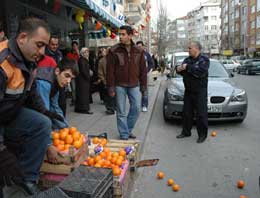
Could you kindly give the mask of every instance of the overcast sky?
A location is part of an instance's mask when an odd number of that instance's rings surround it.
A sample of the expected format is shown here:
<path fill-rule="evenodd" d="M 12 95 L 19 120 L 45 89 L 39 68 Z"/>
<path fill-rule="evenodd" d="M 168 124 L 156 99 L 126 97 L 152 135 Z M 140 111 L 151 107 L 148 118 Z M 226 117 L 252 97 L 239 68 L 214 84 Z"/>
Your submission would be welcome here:
<path fill-rule="evenodd" d="M 200 2 L 205 2 L 205 0 L 161 0 L 162 4 L 166 6 L 167 7 L 167 11 L 170 18 L 171 19 L 173 19 L 184 16 L 190 11 L 200 5 Z M 151 0 L 152 5 L 151 13 L 153 22 L 154 21 L 155 21 L 158 15 L 158 9 L 157 4 L 161 1 L 159 0 Z"/>

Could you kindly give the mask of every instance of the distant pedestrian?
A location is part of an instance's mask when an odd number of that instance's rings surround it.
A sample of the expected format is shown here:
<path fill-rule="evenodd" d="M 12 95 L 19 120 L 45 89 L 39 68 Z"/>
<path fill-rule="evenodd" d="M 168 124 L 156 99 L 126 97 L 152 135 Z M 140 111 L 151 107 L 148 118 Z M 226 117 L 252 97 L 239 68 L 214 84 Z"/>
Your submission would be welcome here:
<path fill-rule="evenodd" d="M 56 62 L 56 64 L 59 64 L 61 61 L 63 57 L 61 51 L 59 49 L 59 40 L 58 36 L 54 35 L 51 35 L 48 46 L 47 46 L 45 50 L 45 54 L 53 58 Z M 66 96 L 65 89 L 67 89 L 67 87 L 60 87 L 59 94 L 59 105 L 62 111 L 64 116 L 66 116 Z"/>
<path fill-rule="evenodd" d="M 66 56 L 69 59 L 73 59 L 77 64 L 78 62 L 80 57 L 79 46 L 79 45 L 77 41 L 72 41 L 71 46 L 72 47 L 70 52 L 68 52 Z M 75 92 L 75 79 L 73 79 L 70 84 L 70 89 L 72 97 L 71 104 L 69 105 L 73 106 L 75 102 L 76 97 Z"/>
<path fill-rule="evenodd" d="M 152 56 L 154 64 L 154 70 L 158 70 L 159 68 L 158 60 L 157 55 L 158 54 L 153 54 Z"/>
<path fill-rule="evenodd" d="M 145 62 L 144 51 L 135 45 L 132 40 L 133 34 L 133 29 L 129 26 L 121 26 L 119 30 L 120 43 L 112 47 L 109 51 L 107 58 L 107 83 L 109 91 L 109 95 L 112 97 L 116 96 L 116 103 L 117 125 L 120 137 L 120 139 L 124 140 L 128 140 L 128 138 L 136 138 L 132 131 L 138 118 L 140 109 L 140 90 L 143 95 L 146 91 L 147 83 L 147 77 L 146 66 Z M 128 96 L 130 108 L 127 116 L 126 112 L 126 96 Z"/>
<path fill-rule="evenodd" d="M 114 114 L 115 112 L 115 97 L 113 97 L 109 96 L 107 86 L 107 82 L 106 78 L 107 74 L 107 59 L 106 54 L 107 56 L 107 51 L 105 48 L 103 51 L 103 57 L 100 59 L 98 67 L 98 79 L 101 85 L 100 87 L 104 88 L 101 91 L 103 92 L 104 100 L 106 108 L 106 113 L 110 115 Z"/>
<path fill-rule="evenodd" d="M 79 70 L 79 74 L 76 79 L 76 97 L 75 108 L 75 112 L 87 114 L 92 114 L 94 113 L 90 111 L 90 86 L 90 74 L 89 55 L 89 49 L 85 47 L 83 47 L 80 52 L 80 57 L 78 63 Z"/>
<path fill-rule="evenodd" d="M 199 138 L 198 137 L 197 143 L 203 143 L 207 137 L 208 131 L 208 123 L 207 100 L 208 76 L 209 62 L 209 58 L 201 54 L 202 45 L 198 42 L 194 41 L 189 44 L 188 50 L 190 55 L 183 61 L 182 65 L 177 67 L 177 72 L 183 76 L 183 80 L 185 88 L 184 98 L 183 117 L 183 126 L 182 133 L 176 137 L 179 138 L 183 138 L 191 136 L 191 131 L 193 122 L 194 114 L 196 115 L 196 120 L 197 130 Z"/>
<path fill-rule="evenodd" d="M 145 49 L 144 43 L 141 41 L 139 41 L 135 44 L 138 46 L 142 49 L 144 50 L 145 60 L 146 60 L 147 76 L 148 76 L 150 71 L 154 68 L 154 63 L 152 58 L 150 54 Z M 142 95 L 141 104 L 142 112 L 147 112 L 148 110 L 148 86 L 145 93 L 144 91 L 144 95 Z"/>

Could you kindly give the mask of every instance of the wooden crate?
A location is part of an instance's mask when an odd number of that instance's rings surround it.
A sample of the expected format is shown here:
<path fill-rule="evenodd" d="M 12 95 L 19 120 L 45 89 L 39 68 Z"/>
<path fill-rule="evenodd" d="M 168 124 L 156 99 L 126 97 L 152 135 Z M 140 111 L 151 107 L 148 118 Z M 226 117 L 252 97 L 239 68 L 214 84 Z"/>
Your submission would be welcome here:
<path fill-rule="evenodd" d="M 108 142 L 106 146 L 107 147 L 109 148 L 111 152 L 116 152 L 123 148 L 131 146 L 135 149 L 133 151 L 131 154 L 127 155 L 127 159 L 129 160 L 129 166 L 131 171 L 134 171 L 135 169 L 135 164 L 139 159 L 140 152 L 140 148 L 141 142 L 138 140 L 124 140 L 108 139 Z M 94 149 L 94 148 L 98 145 L 94 144 L 90 144 L 92 145 L 89 145 L 89 155 L 95 156 Z"/>
<path fill-rule="evenodd" d="M 61 160 L 62 156 L 60 156 L 60 164 L 53 164 L 49 163 L 46 161 L 44 161 L 41 167 L 40 172 L 46 173 L 63 174 L 69 174 L 71 171 L 80 166 L 81 163 L 84 162 L 88 155 L 88 147 L 87 142 L 83 144 L 83 146 L 74 153 L 75 155 L 64 156 L 64 160 Z M 64 161 L 70 163 L 63 163 Z"/>
<path fill-rule="evenodd" d="M 114 198 L 125 198 L 127 193 L 128 186 L 130 179 L 129 162 L 128 160 L 127 160 L 122 171 L 121 175 L 116 177 L 117 176 L 114 176 L 113 181 L 114 194 Z"/>

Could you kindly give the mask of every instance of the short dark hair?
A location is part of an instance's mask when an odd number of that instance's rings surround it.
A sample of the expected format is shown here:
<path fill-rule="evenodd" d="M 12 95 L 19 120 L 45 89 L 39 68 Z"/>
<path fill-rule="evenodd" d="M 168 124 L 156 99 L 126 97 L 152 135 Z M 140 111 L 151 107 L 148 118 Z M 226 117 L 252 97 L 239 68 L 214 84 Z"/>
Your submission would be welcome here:
<path fill-rule="evenodd" d="M 126 31 L 128 35 L 132 34 L 133 36 L 133 31 L 132 27 L 127 25 L 124 25 L 120 27 L 120 30 L 126 30 Z"/>
<path fill-rule="evenodd" d="M 144 45 L 143 41 L 137 41 L 136 44 L 137 45 L 141 44 L 143 47 Z"/>
<path fill-rule="evenodd" d="M 72 41 L 71 46 L 75 45 L 73 44 L 79 45 L 77 41 Z"/>
<path fill-rule="evenodd" d="M 202 49 L 202 44 L 201 46 L 200 42 L 196 41 L 191 41 L 190 43 L 195 45 L 201 52 Z"/>
<path fill-rule="evenodd" d="M 40 27 L 44 28 L 48 33 L 50 33 L 50 29 L 47 23 L 41 19 L 34 17 L 27 17 L 29 18 L 22 19 L 19 23 L 17 34 L 17 37 L 20 33 L 25 32 L 29 34 L 33 33 Z"/>
<path fill-rule="evenodd" d="M 55 34 L 51 34 L 50 39 L 50 40 L 54 38 L 55 39 L 59 39 L 59 37 Z"/>
<path fill-rule="evenodd" d="M 78 69 L 77 62 L 76 64 L 75 60 L 71 59 L 69 59 L 65 57 L 66 58 L 64 58 L 59 62 L 58 67 L 60 70 L 60 72 L 67 70 L 71 70 L 73 74 L 73 75 L 77 76 L 79 72 Z"/>

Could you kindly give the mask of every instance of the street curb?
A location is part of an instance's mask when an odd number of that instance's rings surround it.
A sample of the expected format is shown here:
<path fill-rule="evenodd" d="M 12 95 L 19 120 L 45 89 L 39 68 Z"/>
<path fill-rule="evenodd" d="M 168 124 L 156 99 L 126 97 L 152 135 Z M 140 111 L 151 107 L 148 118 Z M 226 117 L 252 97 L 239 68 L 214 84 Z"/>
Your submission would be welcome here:
<path fill-rule="evenodd" d="M 162 83 L 162 79 L 160 79 L 158 84 L 154 85 L 156 86 L 154 92 L 153 90 L 154 97 L 151 98 L 153 99 L 150 103 L 150 105 L 147 113 L 146 114 L 145 112 L 146 116 L 139 117 L 138 122 L 137 120 L 136 126 L 133 131 L 134 134 L 138 134 L 139 132 L 138 138 L 141 142 L 140 150 L 139 152 L 139 156 L 142 156 L 143 152 L 144 145 L 146 140 L 146 137 L 148 133 L 148 128 L 150 124 L 154 110 L 157 99 L 158 99 L 159 91 L 160 88 Z"/>

